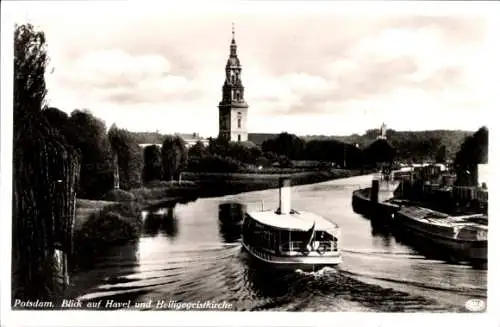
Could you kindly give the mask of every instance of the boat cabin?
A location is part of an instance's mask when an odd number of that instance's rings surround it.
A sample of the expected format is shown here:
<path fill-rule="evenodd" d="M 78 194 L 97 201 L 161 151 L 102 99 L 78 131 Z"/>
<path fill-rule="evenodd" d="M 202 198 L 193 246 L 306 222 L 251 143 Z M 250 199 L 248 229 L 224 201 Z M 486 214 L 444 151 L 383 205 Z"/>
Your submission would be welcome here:
<path fill-rule="evenodd" d="M 338 252 L 338 241 L 336 228 L 324 229 L 317 228 L 315 224 L 314 218 L 323 219 L 318 216 L 314 217 L 308 213 L 301 214 L 297 212 L 288 216 L 287 227 L 277 221 L 267 224 L 263 223 L 264 217 L 269 214 L 275 214 L 271 211 L 263 211 L 261 215 L 247 215 L 243 227 L 244 237 L 248 245 L 279 256 L 291 256 L 304 255 L 304 253 L 324 255 L 327 252 Z M 306 229 L 299 226 L 293 226 L 293 222 L 299 221 L 299 225 L 306 225 L 299 220 L 303 219 L 309 223 Z"/>
<path fill-rule="evenodd" d="M 340 252 L 339 245 L 340 229 L 336 224 L 327 220 L 320 216 L 310 212 L 301 212 L 291 209 L 290 202 L 290 179 L 281 179 L 280 184 L 280 204 L 277 210 L 249 212 L 245 216 L 242 228 L 242 244 L 252 255 L 265 262 L 297 266 L 312 266 L 333 265 L 340 263 Z"/>

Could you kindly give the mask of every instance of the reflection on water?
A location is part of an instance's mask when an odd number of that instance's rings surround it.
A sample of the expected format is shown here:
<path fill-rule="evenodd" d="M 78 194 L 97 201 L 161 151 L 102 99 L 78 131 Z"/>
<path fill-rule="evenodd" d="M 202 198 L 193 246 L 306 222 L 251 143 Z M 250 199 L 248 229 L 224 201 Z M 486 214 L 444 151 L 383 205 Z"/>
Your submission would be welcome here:
<path fill-rule="evenodd" d="M 392 236 L 391 227 L 386 224 L 380 223 L 376 221 L 378 220 L 372 220 L 370 221 L 371 227 L 371 232 L 372 236 L 376 236 L 385 238 L 389 238 Z"/>
<path fill-rule="evenodd" d="M 462 264 L 465 266 L 469 266 L 474 269 L 486 269 L 487 265 L 487 262 L 466 262 L 466 260 L 458 255 L 454 252 L 442 246 L 437 245 L 431 242 L 427 239 L 416 234 L 409 232 L 402 228 L 393 227 L 393 231 L 394 239 L 398 242 L 406 245 L 425 256 L 427 258 L 431 260 L 438 260 L 452 264 Z"/>
<path fill-rule="evenodd" d="M 241 238 L 241 224 L 230 224 L 222 222 L 219 222 L 219 232 L 221 237 L 225 243 L 233 243 L 238 242 Z"/>
<path fill-rule="evenodd" d="M 166 235 L 171 238 L 175 238 L 179 232 L 177 219 L 174 213 L 174 206 L 160 209 L 153 211 L 148 211 L 144 213 L 143 218 L 144 219 L 143 230 L 144 235 L 151 236 L 155 236 L 162 232 Z"/>
<path fill-rule="evenodd" d="M 233 243 L 238 242 L 241 238 L 241 228 L 244 215 L 246 211 L 246 207 L 244 204 L 237 202 L 230 202 L 228 203 L 223 203 L 219 205 L 219 233 L 222 239 L 226 243 Z"/>
<path fill-rule="evenodd" d="M 138 253 L 138 241 L 133 241 L 124 245 L 112 247 L 96 253 L 91 260 L 85 258 L 85 265 L 80 265 L 71 273 L 70 280 L 70 285 L 67 296 L 69 298 L 73 298 L 80 294 L 82 290 L 87 290 L 96 287 L 103 281 L 108 281 L 115 284 L 117 281 L 124 280 L 126 275 L 134 271 L 138 265 L 139 260 Z"/>
<path fill-rule="evenodd" d="M 343 263 L 334 269 L 310 273 L 274 273 L 260 269 L 251 263 L 239 244 L 241 221 L 245 205 L 264 201 L 266 209 L 276 207 L 278 198 L 277 190 L 259 191 L 224 197 L 202 199 L 186 204 L 179 204 L 144 214 L 143 236 L 136 242 L 100 253 L 92 267 L 74 272 L 70 279 L 72 283 L 69 295 L 82 299 L 113 299 L 142 301 L 157 300 L 196 301 L 207 300 L 232 303 L 235 310 L 379 311 L 462 311 L 466 300 L 472 298 L 486 298 L 486 271 L 423 256 L 420 250 L 409 245 L 407 239 L 354 213 L 351 208 L 351 192 L 361 185 L 369 185 L 371 177 L 364 176 L 313 185 L 294 187 L 292 193 L 292 204 L 295 209 L 314 212 L 341 225 Z"/>
<path fill-rule="evenodd" d="M 394 239 L 392 235 L 391 230 L 387 225 L 383 224 L 379 224 L 375 222 L 372 221 L 371 223 L 372 231 L 371 229 L 371 234 L 373 237 L 373 243 L 375 247 L 382 247 L 387 249 L 391 249 L 393 247 L 393 243 Z"/>
<path fill-rule="evenodd" d="M 393 248 L 395 243 L 405 246 L 417 253 L 424 256 L 430 260 L 437 260 L 453 264 L 468 264 L 473 268 L 482 269 L 486 269 L 487 263 L 485 262 L 478 262 L 466 263 L 464 259 L 443 246 L 437 245 L 425 238 L 410 232 L 393 224 L 390 224 L 388 220 L 376 216 L 370 217 L 360 214 L 360 216 L 369 221 L 371 226 L 372 243 L 373 247 L 384 247 L 388 252 Z"/>

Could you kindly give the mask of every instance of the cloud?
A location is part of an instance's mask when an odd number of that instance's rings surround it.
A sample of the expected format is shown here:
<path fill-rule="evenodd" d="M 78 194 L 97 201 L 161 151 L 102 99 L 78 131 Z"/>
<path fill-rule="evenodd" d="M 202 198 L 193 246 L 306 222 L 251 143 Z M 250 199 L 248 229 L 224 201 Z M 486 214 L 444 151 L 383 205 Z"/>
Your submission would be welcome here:
<path fill-rule="evenodd" d="M 272 108 L 267 110 L 269 115 L 301 115 L 305 113 L 312 115 L 336 114 L 347 109 L 348 104 L 361 101 L 376 103 L 383 98 L 389 98 L 402 90 L 424 91 L 436 98 L 442 97 L 441 93 L 459 88 L 472 68 L 469 64 L 477 54 L 472 47 L 466 49 L 469 44 L 477 45 L 481 39 L 484 25 L 476 19 L 469 18 L 425 17 L 421 16 L 383 20 L 368 20 L 365 26 L 372 26 L 369 31 L 359 27 L 349 34 L 361 33 L 349 39 L 341 38 L 332 35 L 333 40 L 326 49 L 330 51 L 317 51 L 323 59 L 318 59 L 313 52 L 301 55 L 305 50 L 298 50 L 298 59 L 292 59 L 294 63 L 302 69 L 304 76 L 316 72 L 323 82 L 321 88 L 305 87 L 292 90 L 290 85 L 282 83 L 284 87 L 288 87 L 289 92 L 281 92 L 290 95 L 287 99 L 282 98 L 281 105 L 277 105 L 278 100 L 274 99 Z M 303 85 L 315 85 L 303 78 Z M 471 38 L 471 43 L 457 42 Z M 300 39 L 311 40 L 303 35 Z M 385 106 L 392 106 L 389 100 Z M 285 66 L 289 65 L 290 61 L 285 61 Z M 320 40 L 318 50 L 322 49 Z"/>
<path fill-rule="evenodd" d="M 110 3 L 97 10 L 90 4 L 32 7 L 31 15 L 46 33 L 55 73 L 48 75 L 49 97 L 54 105 L 66 110 L 91 108 L 111 122 L 118 119 L 124 127 L 142 130 L 183 131 L 197 130 L 214 135 L 217 131 L 217 105 L 220 99 L 231 34 L 231 22 L 235 21 L 239 55 L 243 65 L 242 80 L 245 87 L 245 96 L 250 107 L 249 126 L 256 131 L 304 130 L 303 123 L 314 132 L 325 121 L 336 121 L 335 130 L 350 129 L 358 133 L 365 125 L 377 126 L 389 116 L 393 128 L 408 127 L 408 117 L 415 110 L 447 117 L 460 108 L 461 116 L 452 118 L 455 128 L 475 128 L 464 113 L 488 112 L 495 78 L 490 76 L 495 59 L 490 50 L 495 43 L 496 35 L 486 16 L 473 14 L 425 15 L 415 13 L 395 14 L 359 14 L 336 12 L 334 7 L 323 5 L 324 10 L 304 10 L 293 13 L 277 10 L 216 11 L 161 10 L 151 7 L 128 4 L 119 10 Z M 412 121 L 415 129 L 430 126 L 431 122 Z"/>
<path fill-rule="evenodd" d="M 60 83 L 83 90 L 98 100 L 119 104 L 140 104 L 144 103 L 155 104 L 160 104 L 166 101 L 200 96 L 196 83 L 183 76 L 170 75 L 171 65 L 166 58 L 158 54 L 132 55 L 121 49 L 112 50 L 90 51 L 61 67 L 62 72 L 59 76 Z"/>

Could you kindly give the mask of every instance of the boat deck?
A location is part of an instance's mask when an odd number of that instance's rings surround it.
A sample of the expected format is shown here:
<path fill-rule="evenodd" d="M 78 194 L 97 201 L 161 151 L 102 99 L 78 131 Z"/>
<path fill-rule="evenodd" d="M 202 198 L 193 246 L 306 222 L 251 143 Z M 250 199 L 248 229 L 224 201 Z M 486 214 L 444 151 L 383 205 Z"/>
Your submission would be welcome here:
<path fill-rule="evenodd" d="M 444 226 L 454 227 L 455 226 L 477 226 L 486 227 L 487 223 L 487 217 L 481 214 L 464 216 L 453 216 L 441 213 L 427 208 L 419 207 L 408 207 L 401 209 L 401 213 L 413 219 L 423 221 L 427 223 Z"/>
<path fill-rule="evenodd" d="M 335 223 L 331 222 L 320 216 L 313 213 L 304 211 L 300 212 L 294 211 L 293 213 L 285 214 L 278 214 L 273 211 L 260 211 L 256 212 L 249 212 L 248 215 L 255 220 L 262 224 L 280 229 L 290 230 L 305 231 L 309 231 L 314 223 L 316 230 L 328 230 L 337 229 L 338 227 Z"/>

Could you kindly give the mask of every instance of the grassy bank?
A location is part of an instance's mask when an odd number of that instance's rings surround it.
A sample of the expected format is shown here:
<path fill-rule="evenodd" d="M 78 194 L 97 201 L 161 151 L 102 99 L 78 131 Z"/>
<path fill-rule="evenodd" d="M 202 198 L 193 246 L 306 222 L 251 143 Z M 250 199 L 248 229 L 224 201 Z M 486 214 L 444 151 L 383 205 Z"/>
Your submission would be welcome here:
<path fill-rule="evenodd" d="M 326 171 L 306 171 L 291 173 L 240 173 L 228 174 L 206 173 L 187 173 L 183 174 L 184 178 L 195 181 L 201 186 L 198 195 L 200 197 L 213 197 L 252 191 L 270 189 L 279 187 L 279 177 L 290 177 L 292 186 L 317 183 L 335 179 L 343 178 L 360 175 L 360 171 L 336 169 Z"/>
<path fill-rule="evenodd" d="M 181 183 L 177 182 L 173 182 L 157 181 L 148 183 L 142 188 L 134 189 L 130 191 L 143 207 L 152 207 L 159 206 L 171 203 L 184 203 L 195 200 L 198 198 L 215 197 L 252 191 L 270 189 L 279 187 L 279 178 L 286 176 L 291 178 L 292 185 L 301 185 L 317 183 L 340 178 L 344 178 L 358 175 L 362 172 L 351 170 L 334 169 L 327 171 L 310 171 L 278 173 L 276 170 L 272 172 L 258 174 L 253 172 L 245 173 L 233 173 L 229 174 L 219 173 L 193 173 L 187 172 L 183 174 Z"/>
<path fill-rule="evenodd" d="M 292 185 L 302 185 L 316 183 L 359 175 L 360 171 L 335 169 L 326 171 L 310 171 L 278 173 L 276 171 L 257 174 L 253 172 L 247 173 L 224 174 L 218 173 L 184 173 L 182 183 L 176 182 L 155 181 L 147 183 L 142 187 L 128 191 L 114 190 L 108 193 L 103 200 L 98 201 L 78 199 L 74 236 L 76 253 L 80 256 L 91 257 L 97 252 L 111 245 L 122 243 L 139 238 L 142 227 L 142 220 L 141 211 L 148 208 L 164 206 L 169 204 L 190 202 L 198 198 L 222 196 L 244 192 L 277 188 L 280 177 L 287 176 L 291 178 Z"/>

